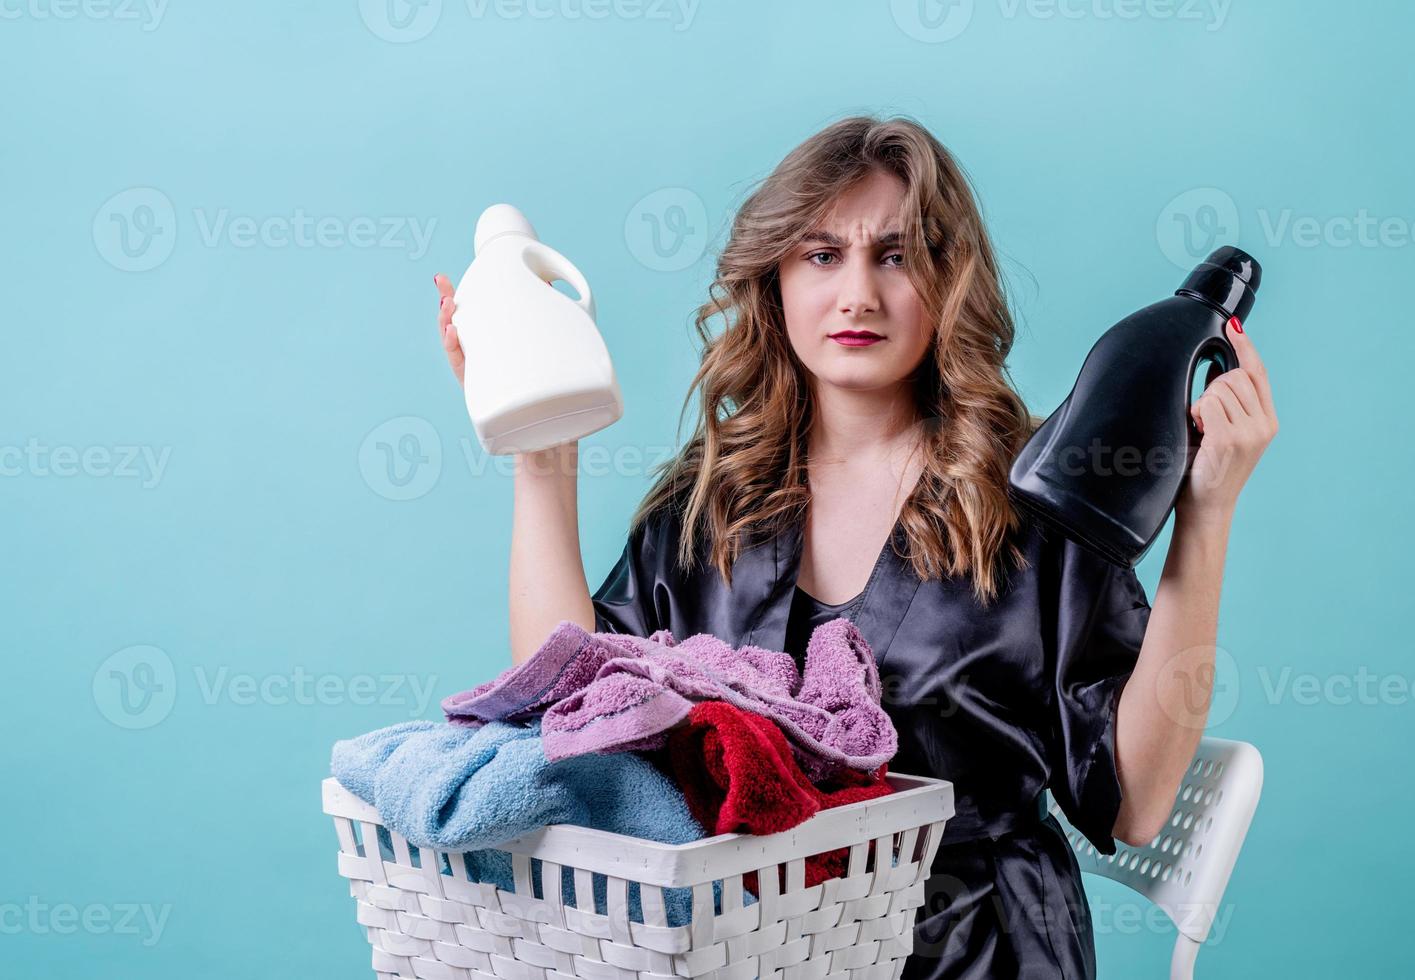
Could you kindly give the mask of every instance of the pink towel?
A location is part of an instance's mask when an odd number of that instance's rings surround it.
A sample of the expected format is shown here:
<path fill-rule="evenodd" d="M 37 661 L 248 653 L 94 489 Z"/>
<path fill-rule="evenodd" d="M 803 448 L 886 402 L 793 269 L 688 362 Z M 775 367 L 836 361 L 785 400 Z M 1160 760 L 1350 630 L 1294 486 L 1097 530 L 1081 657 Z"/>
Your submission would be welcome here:
<path fill-rule="evenodd" d="M 483 685 L 442 702 L 449 722 L 474 726 L 493 719 L 517 720 L 543 713 L 542 739 L 546 757 L 552 761 L 591 753 L 661 748 L 668 730 L 686 721 L 694 704 L 717 699 L 774 720 L 790 742 L 803 771 L 815 782 L 846 768 L 873 773 L 897 752 L 897 731 L 880 705 L 881 688 L 873 653 L 853 622 L 842 617 L 817 626 L 808 644 L 803 672 L 790 655 L 749 645 L 736 648 L 705 632 L 678 643 L 666 629 L 644 638 L 614 633 L 591 633 L 569 621 L 560 624 L 531 659 Z"/>

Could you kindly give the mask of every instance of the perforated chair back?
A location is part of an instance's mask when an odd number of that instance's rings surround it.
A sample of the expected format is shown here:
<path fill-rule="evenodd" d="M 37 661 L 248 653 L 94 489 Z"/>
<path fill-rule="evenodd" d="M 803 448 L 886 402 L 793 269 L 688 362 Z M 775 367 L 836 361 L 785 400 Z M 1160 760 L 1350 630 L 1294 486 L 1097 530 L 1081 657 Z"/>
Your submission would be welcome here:
<path fill-rule="evenodd" d="M 1145 847 L 1118 844 L 1115 855 L 1103 855 L 1065 819 L 1054 799 L 1049 808 L 1065 830 L 1082 871 L 1114 879 L 1139 893 L 1164 910 L 1180 932 L 1171 962 L 1171 980 L 1187 980 L 1193 976 L 1193 965 L 1200 945 L 1207 939 L 1258 803 L 1263 783 L 1263 760 L 1256 747 L 1246 742 L 1204 737 L 1185 776 L 1170 818 L 1158 836 Z"/>

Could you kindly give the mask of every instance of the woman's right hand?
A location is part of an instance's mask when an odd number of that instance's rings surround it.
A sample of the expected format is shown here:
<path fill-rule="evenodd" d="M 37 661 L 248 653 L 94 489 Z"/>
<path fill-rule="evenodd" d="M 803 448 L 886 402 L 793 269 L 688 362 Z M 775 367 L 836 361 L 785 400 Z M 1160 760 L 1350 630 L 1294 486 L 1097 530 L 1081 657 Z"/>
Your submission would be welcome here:
<path fill-rule="evenodd" d="M 443 347 L 451 367 L 460 385 L 464 383 L 465 356 L 461 348 L 457 332 L 452 323 L 452 317 L 455 310 L 454 289 L 446 276 L 439 273 L 434 275 L 434 282 L 440 294 L 439 317 L 439 328 Z"/>
<path fill-rule="evenodd" d="M 597 622 L 593 602 L 584 573 L 579 541 L 577 502 L 578 441 L 527 454 L 517 454 L 508 586 L 510 639 L 513 665 L 528 661 L 560 621 L 570 619 L 592 632 Z M 455 309 L 454 288 L 445 275 L 437 274 L 433 278 L 439 293 L 439 330 L 447 359 L 460 385 L 464 384 L 465 356 L 452 320 Z"/>

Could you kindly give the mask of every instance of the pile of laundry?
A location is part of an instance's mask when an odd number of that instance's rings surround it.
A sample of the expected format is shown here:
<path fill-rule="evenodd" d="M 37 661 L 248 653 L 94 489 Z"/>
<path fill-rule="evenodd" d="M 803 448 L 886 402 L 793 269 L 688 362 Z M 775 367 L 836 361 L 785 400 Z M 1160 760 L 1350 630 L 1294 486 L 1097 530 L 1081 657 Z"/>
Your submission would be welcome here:
<path fill-rule="evenodd" d="M 791 655 L 748 645 L 736 648 L 706 632 L 679 642 L 665 629 L 646 637 L 590 631 L 563 621 L 531 657 L 484 684 L 442 701 L 446 722 L 410 721 L 334 744 L 331 772 L 345 788 L 377 809 L 384 824 L 417 846 L 464 853 L 470 878 L 512 890 L 511 857 L 494 846 L 549 824 L 568 823 L 676 845 L 723 833 L 771 834 L 794 827 L 821 810 L 888 794 L 887 765 L 897 751 L 897 734 L 881 703 L 880 681 L 872 652 L 853 622 L 842 617 L 815 627 L 800 670 Z M 806 886 L 844 873 L 849 851 L 845 847 L 807 860 Z M 664 889 L 669 925 L 690 920 L 691 890 Z M 561 886 L 566 902 L 575 902 L 573 874 L 565 867 Z M 630 917 L 643 922 L 637 885 L 630 885 Z M 595 874 L 595 908 L 604 911 L 604 877 Z M 746 902 L 755 901 L 756 881 L 745 875 Z"/>

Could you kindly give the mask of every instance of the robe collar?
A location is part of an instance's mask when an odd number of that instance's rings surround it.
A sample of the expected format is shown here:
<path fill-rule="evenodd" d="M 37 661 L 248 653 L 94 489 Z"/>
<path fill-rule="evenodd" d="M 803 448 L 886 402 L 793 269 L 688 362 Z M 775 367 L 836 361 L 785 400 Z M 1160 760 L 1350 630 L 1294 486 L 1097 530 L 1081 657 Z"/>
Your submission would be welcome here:
<path fill-rule="evenodd" d="M 741 608 L 753 610 L 747 619 L 744 643 L 775 651 L 783 649 L 789 614 L 797 582 L 803 544 L 804 518 L 790 522 L 772 537 L 741 552 L 733 566 L 733 583 L 740 582 L 752 593 L 741 598 Z M 853 620 L 869 644 L 877 662 L 881 662 L 921 583 L 909 562 L 899 554 L 907 549 L 907 534 L 898 518 L 874 565 Z"/>

